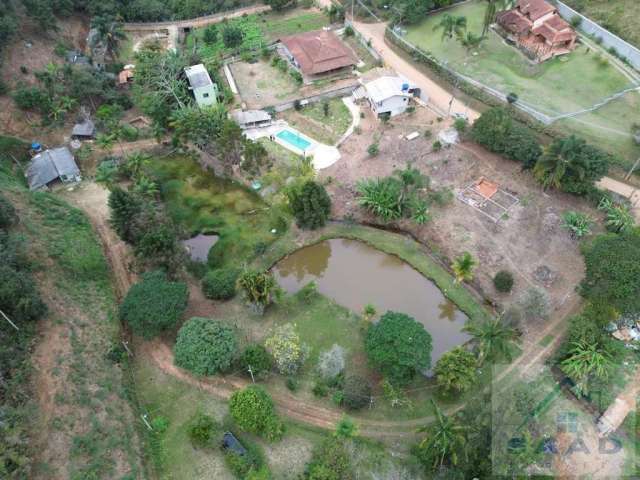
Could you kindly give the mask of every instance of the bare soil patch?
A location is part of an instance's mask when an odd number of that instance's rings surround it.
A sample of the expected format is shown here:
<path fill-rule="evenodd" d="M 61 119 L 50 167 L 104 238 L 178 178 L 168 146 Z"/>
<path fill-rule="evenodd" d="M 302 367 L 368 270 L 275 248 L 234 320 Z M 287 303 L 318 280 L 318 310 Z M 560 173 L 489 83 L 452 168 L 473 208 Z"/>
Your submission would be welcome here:
<path fill-rule="evenodd" d="M 239 90 L 241 99 L 249 109 L 259 109 L 323 93 L 358 83 L 355 78 L 349 78 L 332 81 L 320 81 L 310 85 L 298 85 L 288 73 L 284 73 L 271 65 L 269 61 L 261 59 L 255 63 L 237 62 L 230 64 L 230 68 Z"/>
<path fill-rule="evenodd" d="M 483 176 L 520 199 L 520 203 L 511 209 L 507 217 L 496 223 L 456 198 L 448 206 L 432 209 L 433 219 L 422 227 L 410 221 L 401 221 L 396 226 L 406 230 L 430 246 L 447 263 L 464 251 L 469 251 L 479 262 L 473 285 L 487 296 L 505 305 L 512 304 L 525 289 L 535 286 L 546 289 L 556 310 L 571 298 L 578 297 L 575 288 L 583 276 L 583 261 L 577 244 L 561 226 L 561 215 L 567 210 L 583 211 L 596 218 L 600 215 L 582 199 L 557 192 L 544 192 L 528 172 L 521 171 L 520 165 L 492 154 L 471 142 L 434 152 L 432 146 L 438 132 L 448 126 L 448 122 L 438 122 L 435 114 L 423 108 L 418 108 L 415 114 L 405 114 L 391 120 L 387 126 L 374 119 L 367 108 L 363 108 L 367 116 L 361 124 L 362 133 L 352 135 L 341 147 L 342 159 L 321 173 L 321 177 L 334 179 L 328 186 L 333 202 L 333 216 L 337 218 L 354 218 L 359 221 L 376 223 L 376 219 L 357 205 L 356 182 L 366 178 L 386 176 L 410 162 L 431 178 L 431 184 L 438 188 L 448 187 L 455 193 Z M 499 294 L 493 287 L 492 277 L 502 268 L 511 271 L 515 277 L 515 285 L 511 294 Z M 371 143 L 379 143 L 380 154 L 371 158 L 365 150 Z M 422 136 L 409 142 L 403 137 L 415 130 Z M 550 273 L 543 280 L 536 274 L 541 268 Z M 425 130 L 432 132 L 428 139 L 424 134 Z"/>

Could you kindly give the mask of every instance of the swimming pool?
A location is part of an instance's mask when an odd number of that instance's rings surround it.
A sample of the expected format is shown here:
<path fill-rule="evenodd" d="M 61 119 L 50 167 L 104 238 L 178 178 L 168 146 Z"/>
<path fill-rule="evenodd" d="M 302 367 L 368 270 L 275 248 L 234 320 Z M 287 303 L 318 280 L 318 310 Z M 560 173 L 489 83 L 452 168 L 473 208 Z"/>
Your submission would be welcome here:
<path fill-rule="evenodd" d="M 279 139 L 304 152 L 306 150 L 311 146 L 311 143 L 300 135 L 289 130 L 284 129 L 276 135 Z"/>

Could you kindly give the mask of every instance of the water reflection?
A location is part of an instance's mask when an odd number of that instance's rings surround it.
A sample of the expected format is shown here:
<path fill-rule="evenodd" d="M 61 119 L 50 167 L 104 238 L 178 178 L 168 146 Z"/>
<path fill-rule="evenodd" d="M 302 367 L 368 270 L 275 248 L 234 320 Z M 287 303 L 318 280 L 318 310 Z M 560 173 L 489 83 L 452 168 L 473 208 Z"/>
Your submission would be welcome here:
<path fill-rule="evenodd" d="M 391 310 L 407 313 L 423 324 L 433 337 L 433 353 L 432 358 L 434 362 L 445 352 L 457 345 L 464 343 L 469 337 L 461 331 L 467 317 L 454 306 L 433 283 L 397 257 L 386 254 L 358 241 L 343 239 L 334 239 L 301 249 L 278 263 L 273 270 L 277 280 L 286 291 L 293 293 L 309 282 L 316 281 L 319 291 L 336 302 L 359 313 L 367 303 L 373 304 L 379 312 Z"/>
<path fill-rule="evenodd" d="M 210 248 L 216 243 L 219 237 L 218 235 L 210 234 L 200 234 L 190 239 L 182 241 L 182 243 L 185 247 L 191 258 L 194 261 L 206 262 Z"/>

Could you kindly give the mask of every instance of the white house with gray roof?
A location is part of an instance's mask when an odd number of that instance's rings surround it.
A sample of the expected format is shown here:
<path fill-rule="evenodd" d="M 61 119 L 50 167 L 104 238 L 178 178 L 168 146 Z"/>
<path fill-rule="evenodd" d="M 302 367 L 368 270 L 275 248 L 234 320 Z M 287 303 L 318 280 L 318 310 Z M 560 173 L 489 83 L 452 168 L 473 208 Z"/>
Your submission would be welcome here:
<path fill-rule="evenodd" d="M 215 105 L 217 101 L 218 88 L 216 84 L 212 82 L 208 72 L 202 63 L 193 66 L 185 67 L 184 71 L 197 104 L 200 108 L 207 106 Z"/>
<path fill-rule="evenodd" d="M 30 190 L 36 190 L 44 188 L 50 185 L 54 181 L 59 180 L 65 183 L 80 181 L 81 179 L 80 171 L 70 150 L 66 147 L 60 147 L 41 152 L 33 157 L 27 169 L 26 174 L 27 180 Z"/>
<path fill-rule="evenodd" d="M 374 113 L 379 116 L 386 114 L 393 116 L 404 113 L 409 103 L 411 97 L 419 95 L 419 89 L 411 85 L 407 79 L 397 76 L 383 76 L 366 83 L 360 88 L 355 91 L 353 95 L 356 100 L 363 98 L 367 99 Z"/>

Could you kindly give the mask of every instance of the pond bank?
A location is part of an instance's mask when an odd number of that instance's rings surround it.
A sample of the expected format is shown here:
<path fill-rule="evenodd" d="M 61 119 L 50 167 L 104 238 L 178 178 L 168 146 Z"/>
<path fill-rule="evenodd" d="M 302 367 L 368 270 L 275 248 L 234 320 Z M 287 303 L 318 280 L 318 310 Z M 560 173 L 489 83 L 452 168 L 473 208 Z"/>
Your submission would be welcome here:
<path fill-rule="evenodd" d="M 456 283 L 450 273 L 433 258 L 425 245 L 419 243 L 408 236 L 358 224 L 350 224 L 335 222 L 331 222 L 323 228 L 315 231 L 296 231 L 292 230 L 272 244 L 260 258 L 256 260 L 255 266 L 264 269 L 270 269 L 279 261 L 301 248 L 313 245 L 326 240 L 341 238 L 361 241 L 385 253 L 393 255 L 401 259 L 427 278 L 435 283 L 445 297 L 451 301 L 474 322 L 484 321 L 491 317 L 491 313 L 484 307 L 464 285 Z"/>

